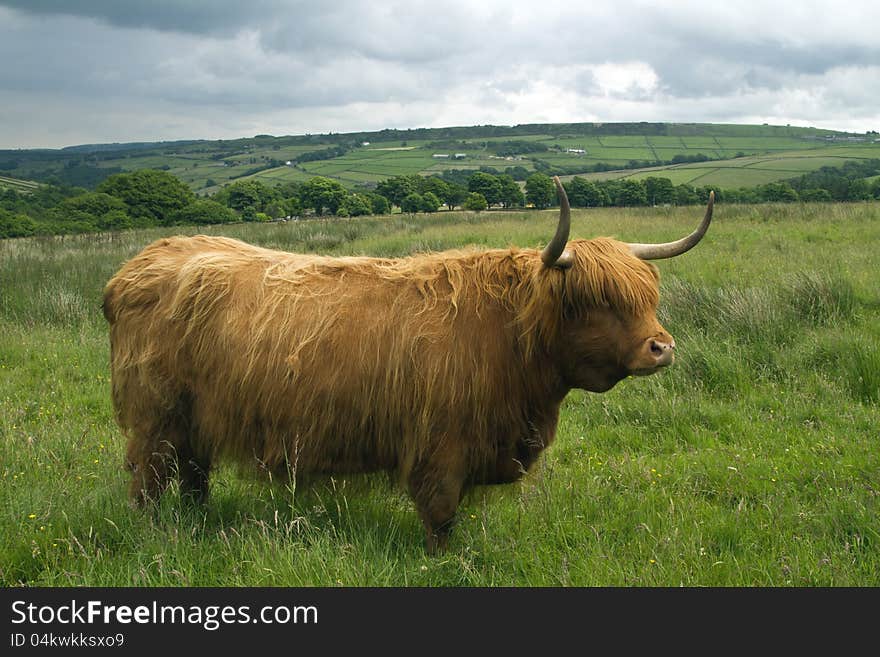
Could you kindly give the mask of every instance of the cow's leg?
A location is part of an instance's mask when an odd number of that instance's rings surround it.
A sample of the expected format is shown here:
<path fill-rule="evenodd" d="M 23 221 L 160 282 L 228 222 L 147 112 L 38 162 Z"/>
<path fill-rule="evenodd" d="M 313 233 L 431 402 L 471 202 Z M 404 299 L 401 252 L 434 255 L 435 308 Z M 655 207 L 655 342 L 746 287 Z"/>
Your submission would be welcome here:
<path fill-rule="evenodd" d="M 173 476 L 181 469 L 178 459 L 179 452 L 189 453 L 189 428 L 187 419 L 177 411 L 171 411 L 139 424 L 131 431 L 126 453 L 126 465 L 132 476 L 129 491 L 129 495 L 133 504 L 140 507 L 156 502 L 169 485 Z"/>
<path fill-rule="evenodd" d="M 210 458 L 197 456 L 188 448 L 178 449 L 178 470 L 181 498 L 197 503 L 202 503 L 207 500 L 209 489 L 209 476 L 211 465 Z"/>
<path fill-rule="evenodd" d="M 135 506 L 142 507 L 157 501 L 169 484 L 176 465 L 176 450 L 172 441 L 166 439 L 154 440 L 149 436 L 134 435 L 129 441 L 126 456 L 126 466 L 132 477 L 129 489 L 130 500 Z"/>
<path fill-rule="evenodd" d="M 461 496 L 465 479 L 463 460 L 458 454 L 452 453 L 424 459 L 416 464 L 411 471 L 408 478 L 408 487 L 426 531 L 426 550 L 431 556 L 446 551 L 449 535 L 455 520 L 455 515 Z"/>

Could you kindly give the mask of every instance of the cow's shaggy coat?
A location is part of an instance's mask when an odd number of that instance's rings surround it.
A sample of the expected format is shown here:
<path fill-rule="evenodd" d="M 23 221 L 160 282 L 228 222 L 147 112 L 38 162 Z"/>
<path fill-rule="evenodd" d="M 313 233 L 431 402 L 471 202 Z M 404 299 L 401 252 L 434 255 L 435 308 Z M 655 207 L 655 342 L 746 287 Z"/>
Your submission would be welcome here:
<path fill-rule="evenodd" d="M 607 238 L 569 242 L 572 266 L 566 269 L 544 266 L 536 250 L 450 251 L 398 259 L 324 257 L 280 252 L 221 237 L 160 238 L 123 266 L 105 288 L 104 313 L 111 326 L 112 392 L 117 420 L 128 438 L 127 463 L 133 475 L 131 495 L 139 503 L 158 498 L 176 471 L 183 492 L 204 497 L 212 464 L 224 459 L 277 473 L 347 473 L 382 470 L 397 472 L 406 485 L 427 528 L 429 549 L 442 546 L 462 492 L 470 484 L 508 482 L 519 478 L 554 437 L 560 402 L 572 386 L 601 390 L 627 375 L 625 331 L 665 335 L 653 316 L 659 299 L 656 268 L 630 254 L 625 244 Z M 594 320 L 612 329 L 576 332 Z M 594 365 L 609 381 L 592 382 Z M 568 351 L 567 342 L 579 340 L 580 351 Z"/>

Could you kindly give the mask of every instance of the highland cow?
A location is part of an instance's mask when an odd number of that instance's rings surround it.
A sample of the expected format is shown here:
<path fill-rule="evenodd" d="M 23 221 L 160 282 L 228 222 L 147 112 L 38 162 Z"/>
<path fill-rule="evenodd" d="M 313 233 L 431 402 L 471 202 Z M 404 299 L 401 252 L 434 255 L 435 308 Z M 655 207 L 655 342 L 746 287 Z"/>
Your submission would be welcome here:
<path fill-rule="evenodd" d="M 110 326 L 112 395 L 116 418 L 128 440 L 127 455 L 131 498 L 139 505 L 156 500 L 176 474 L 182 495 L 205 499 L 211 468 L 221 460 L 257 465 L 277 475 L 385 471 L 396 473 L 412 498 L 425 528 L 429 553 L 444 549 L 460 498 L 470 486 L 518 481 L 554 439 L 561 401 L 573 387 L 602 393 L 627 376 L 651 374 L 673 363 L 674 340 L 657 321 L 658 272 L 647 260 L 675 256 L 695 246 L 712 220 L 712 195 L 702 224 L 689 236 L 667 244 L 629 244 L 606 238 L 568 241 L 570 209 L 561 183 L 556 178 L 561 210 L 556 235 L 543 251 L 530 249 L 456 250 L 402 258 L 330 257 L 280 252 L 221 237 L 176 237 L 157 240 L 127 262 L 105 287 L 103 309 Z"/>

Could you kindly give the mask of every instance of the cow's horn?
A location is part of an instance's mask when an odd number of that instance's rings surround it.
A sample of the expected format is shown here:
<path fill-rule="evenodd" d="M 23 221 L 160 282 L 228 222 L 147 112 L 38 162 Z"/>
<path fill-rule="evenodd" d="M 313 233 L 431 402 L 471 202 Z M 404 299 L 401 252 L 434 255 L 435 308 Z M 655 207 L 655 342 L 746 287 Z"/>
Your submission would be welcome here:
<path fill-rule="evenodd" d="M 560 215 L 556 232 L 552 240 L 543 250 L 541 256 L 543 262 L 546 267 L 570 268 L 573 262 L 571 253 L 565 250 L 570 231 L 570 207 L 566 192 L 557 175 L 553 177 L 560 203 Z"/>
<path fill-rule="evenodd" d="M 673 242 L 657 244 L 648 244 L 632 243 L 628 244 L 632 254 L 641 259 L 646 260 L 661 259 L 674 257 L 684 253 L 692 248 L 702 239 L 708 228 L 712 217 L 714 202 L 714 191 L 710 191 L 706 214 L 699 226 L 692 234 Z"/>

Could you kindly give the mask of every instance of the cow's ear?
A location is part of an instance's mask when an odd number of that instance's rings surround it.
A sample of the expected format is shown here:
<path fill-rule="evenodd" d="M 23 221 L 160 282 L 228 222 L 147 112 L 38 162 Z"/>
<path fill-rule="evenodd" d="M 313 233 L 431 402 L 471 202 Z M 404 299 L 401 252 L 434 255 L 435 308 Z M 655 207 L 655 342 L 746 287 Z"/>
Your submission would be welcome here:
<path fill-rule="evenodd" d="M 572 267 L 574 263 L 574 260 L 572 252 L 566 249 L 563 252 L 555 262 L 552 267 L 566 270 Z"/>

